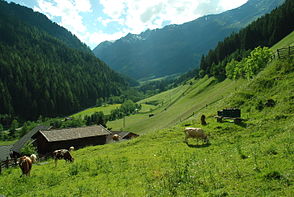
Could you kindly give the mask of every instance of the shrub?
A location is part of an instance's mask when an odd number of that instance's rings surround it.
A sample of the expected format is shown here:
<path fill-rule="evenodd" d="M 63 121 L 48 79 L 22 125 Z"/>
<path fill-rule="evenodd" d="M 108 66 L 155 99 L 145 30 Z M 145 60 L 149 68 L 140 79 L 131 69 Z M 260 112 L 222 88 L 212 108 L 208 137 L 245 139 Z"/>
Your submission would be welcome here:
<path fill-rule="evenodd" d="M 28 141 L 30 142 L 27 142 L 21 150 L 21 153 L 25 155 L 27 155 L 36 154 L 37 153 L 37 149 L 36 148 L 32 143 L 32 141 Z"/>
<path fill-rule="evenodd" d="M 231 79 L 237 79 L 242 77 L 244 78 L 251 79 L 263 69 L 271 59 L 272 58 L 272 54 L 271 50 L 267 47 L 258 47 L 253 50 L 247 58 L 244 58 L 239 62 L 233 59 L 226 65 L 226 76 Z"/>

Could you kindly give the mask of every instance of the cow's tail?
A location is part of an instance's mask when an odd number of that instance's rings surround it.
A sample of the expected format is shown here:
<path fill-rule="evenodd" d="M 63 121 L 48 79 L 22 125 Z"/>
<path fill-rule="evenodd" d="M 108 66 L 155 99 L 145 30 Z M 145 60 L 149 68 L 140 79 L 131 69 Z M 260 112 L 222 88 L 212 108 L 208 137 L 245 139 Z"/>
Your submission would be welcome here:
<path fill-rule="evenodd" d="M 26 174 L 27 176 L 27 174 L 30 170 L 30 168 L 29 161 L 25 159 L 21 161 L 20 160 L 20 164 L 23 174 Z"/>

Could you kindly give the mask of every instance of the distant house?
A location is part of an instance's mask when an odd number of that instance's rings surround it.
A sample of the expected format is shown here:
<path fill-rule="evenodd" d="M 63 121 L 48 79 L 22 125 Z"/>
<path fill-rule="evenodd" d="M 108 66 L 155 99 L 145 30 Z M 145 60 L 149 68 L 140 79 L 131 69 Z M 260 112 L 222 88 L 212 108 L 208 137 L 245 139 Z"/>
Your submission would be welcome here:
<path fill-rule="evenodd" d="M 115 134 L 119 135 L 120 139 L 124 140 L 128 140 L 139 136 L 139 135 L 132 132 L 118 131 L 111 131 L 112 135 L 111 136 L 115 135 Z"/>
<path fill-rule="evenodd" d="M 7 145 L 3 146 L 0 146 L 0 164 L 1 166 L 1 162 L 7 160 L 7 158 L 10 159 L 10 152 L 13 145 Z"/>
<path fill-rule="evenodd" d="M 27 142 L 31 141 L 32 139 L 33 141 L 32 136 L 35 134 L 39 131 L 42 130 L 48 130 L 52 127 L 48 126 L 38 126 L 36 127 L 30 131 L 21 138 L 13 145 L 11 149 L 12 153 L 11 157 L 20 157 L 21 155 L 21 150 Z"/>
<path fill-rule="evenodd" d="M 34 143 L 38 150 L 39 154 L 46 154 L 58 149 L 67 149 L 73 145 L 76 149 L 92 145 L 99 145 L 107 143 L 107 137 L 112 133 L 101 125 L 96 125 L 94 126 L 82 127 L 76 128 L 72 128 L 53 130 L 38 131 L 33 137 L 36 141 Z"/>

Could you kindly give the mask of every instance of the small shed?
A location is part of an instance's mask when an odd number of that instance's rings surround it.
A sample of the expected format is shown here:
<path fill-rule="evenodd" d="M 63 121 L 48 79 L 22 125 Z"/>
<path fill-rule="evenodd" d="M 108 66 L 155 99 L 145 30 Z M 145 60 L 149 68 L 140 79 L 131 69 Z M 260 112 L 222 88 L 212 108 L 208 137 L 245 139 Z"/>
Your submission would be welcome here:
<path fill-rule="evenodd" d="M 37 148 L 39 154 L 46 154 L 58 149 L 67 149 L 72 146 L 73 146 L 77 149 L 87 146 L 94 145 L 101 145 L 106 143 L 107 137 L 112 133 L 101 125 L 96 125 L 94 126 L 83 127 L 75 128 L 71 128 L 54 130 L 42 131 L 37 132 L 33 137 L 35 140 L 34 144 Z"/>
<path fill-rule="evenodd" d="M 227 108 L 229 109 L 224 109 L 220 111 L 217 111 L 218 116 L 226 117 L 231 118 L 240 118 L 241 116 L 241 110 L 236 108 Z"/>
<path fill-rule="evenodd" d="M 120 139 L 124 140 L 128 140 L 139 136 L 139 135 L 132 132 L 120 131 L 111 131 L 112 134 L 111 137 L 116 134 L 120 137 Z"/>
<path fill-rule="evenodd" d="M 214 116 L 217 118 L 217 122 L 223 122 L 223 119 L 230 119 L 234 120 L 234 123 L 241 123 L 242 119 L 241 118 L 241 110 L 237 108 L 226 108 L 228 109 L 224 109 L 220 111 L 217 111 L 217 116 Z"/>
<path fill-rule="evenodd" d="M 11 149 L 12 153 L 11 156 L 14 157 L 20 157 L 21 155 L 21 150 L 24 146 L 25 144 L 31 140 L 33 140 L 32 137 L 34 135 L 39 131 L 42 130 L 48 130 L 52 127 L 50 126 L 45 126 L 41 125 L 36 127 L 30 131 L 21 138 L 13 145 Z"/>

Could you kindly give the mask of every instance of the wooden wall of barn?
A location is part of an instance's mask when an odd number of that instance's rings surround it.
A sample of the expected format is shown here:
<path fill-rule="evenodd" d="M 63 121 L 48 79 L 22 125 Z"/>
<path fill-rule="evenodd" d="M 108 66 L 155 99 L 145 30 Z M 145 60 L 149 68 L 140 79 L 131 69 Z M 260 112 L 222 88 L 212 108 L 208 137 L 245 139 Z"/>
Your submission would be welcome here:
<path fill-rule="evenodd" d="M 45 154 L 53 152 L 54 150 L 61 149 L 69 149 L 69 147 L 74 146 L 76 150 L 77 149 L 82 148 L 87 146 L 96 145 L 101 145 L 106 143 L 106 135 L 104 136 L 99 136 L 83 138 L 71 140 L 62 141 L 52 142 L 48 142 L 43 135 L 39 135 L 38 136 L 35 142 L 36 142 L 36 146 L 39 154 Z"/>

